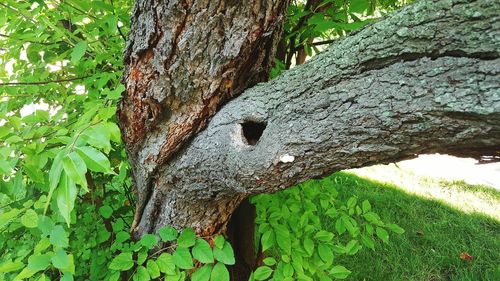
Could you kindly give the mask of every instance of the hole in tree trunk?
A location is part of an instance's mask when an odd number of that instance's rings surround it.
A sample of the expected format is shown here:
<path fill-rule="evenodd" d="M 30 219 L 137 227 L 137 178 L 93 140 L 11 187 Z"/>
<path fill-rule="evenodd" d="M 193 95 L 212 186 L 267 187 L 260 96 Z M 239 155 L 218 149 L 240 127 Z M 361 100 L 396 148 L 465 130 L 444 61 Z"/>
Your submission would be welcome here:
<path fill-rule="evenodd" d="M 254 205 L 250 203 L 248 197 L 242 201 L 232 215 L 227 228 L 227 234 L 235 254 L 236 264 L 230 268 L 231 281 L 247 281 L 251 273 L 255 268 L 258 261 L 257 250 L 254 243 L 255 223 L 256 210 Z"/>
<path fill-rule="evenodd" d="M 263 133 L 267 125 L 263 122 L 251 121 L 245 121 L 245 122 L 241 124 L 243 136 L 246 141 L 247 145 L 256 145 Z"/>

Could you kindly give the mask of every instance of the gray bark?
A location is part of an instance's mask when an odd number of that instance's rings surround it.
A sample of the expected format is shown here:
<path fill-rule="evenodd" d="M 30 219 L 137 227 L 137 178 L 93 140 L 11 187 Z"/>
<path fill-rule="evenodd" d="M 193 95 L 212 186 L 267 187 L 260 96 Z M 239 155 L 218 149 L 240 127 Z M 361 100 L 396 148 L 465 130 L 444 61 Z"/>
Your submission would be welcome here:
<path fill-rule="evenodd" d="M 401 160 L 413 157 L 420 153 L 437 152 L 476 157 L 484 155 L 500 155 L 500 20 L 499 16 L 500 2 L 493 0 L 445 0 L 441 1 L 422 1 L 408 7 L 337 42 L 330 48 L 307 63 L 288 71 L 273 81 L 255 86 L 227 104 L 212 118 L 207 127 L 158 169 L 158 176 L 146 201 L 144 210 L 135 230 L 136 235 L 154 231 L 167 224 L 177 227 L 194 227 L 198 232 L 211 234 L 222 231 L 231 214 L 242 199 L 254 194 L 278 191 L 311 178 L 319 177 L 339 170 Z M 243 137 L 242 124 L 249 121 L 267 124 L 262 135 L 254 145 Z"/>

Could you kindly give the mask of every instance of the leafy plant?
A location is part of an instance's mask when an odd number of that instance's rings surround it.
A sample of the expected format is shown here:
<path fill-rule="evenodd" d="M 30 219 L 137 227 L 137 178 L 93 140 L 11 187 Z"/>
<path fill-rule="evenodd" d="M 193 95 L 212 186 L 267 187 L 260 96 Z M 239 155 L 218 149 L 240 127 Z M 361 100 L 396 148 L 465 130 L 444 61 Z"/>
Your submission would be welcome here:
<path fill-rule="evenodd" d="M 257 207 L 257 218 L 258 230 L 256 234 L 262 250 L 268 257 L 263 260 L 263 265 L 253 273 L 252 280 L 266 280 L 271 277 L 271 280 L 316 280 L 345 279 L 351 271 L 341 265 L 334 264 L 335 256 L 344 255 L 354 255 L 364 247 L 374 250 L 374 239 L 379 239 L 386 243 L 389 242 L 389 231 L 401 234 L 405 231 L 395 224 L 384 223 L 372 209 L 371 204 L 366 200 L 359 202 L 357 197 L 351 197 L 346 200 L 338 198 L 338 193 L 332 185 L 326 179 L 322 181 L 310 181 L 290 189 L 272 195 L 264 194 L 253 197 L 253 202 Z M 327 225 L 334 225 L 335 232 L 329 231 Z"/>
<path fill-rule="evenodd" d="M 159 230 L 161 241 L 158 241 L 156 236 L 151 234 L 143 236 L 139 241 L 133 242 L 127 234 L 121 234 L 125 239 L 116 240 L 113 245 L 114 249 L 121 251 L 111 261 L 108 266 L 108 270 L 105 280 L 117 280 L 125 275 L 129 279 L 141 281 L 149 280 L 162 277 L 166 280 L 184 280 L 189 274 L 192 280 L 229 280 L 229 272 L 225 266 L 235 264 L 234 252 L 230 244 L 221 236 L 209 237 L 213 247 L 203 238 L 197 237 L 192 229 L 185 229 L 179 234 L 173 227 L 165 227 Z M 162 243 L 166 246 L 161 247 Z"/>

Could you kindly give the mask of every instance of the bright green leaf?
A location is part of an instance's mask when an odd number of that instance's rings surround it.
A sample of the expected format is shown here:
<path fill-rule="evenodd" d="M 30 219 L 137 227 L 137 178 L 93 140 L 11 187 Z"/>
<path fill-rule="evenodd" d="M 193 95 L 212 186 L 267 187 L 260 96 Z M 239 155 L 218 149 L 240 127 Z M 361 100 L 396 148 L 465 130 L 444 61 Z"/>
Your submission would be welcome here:
<path fill-rule="evenodd" d="M 59 249 L 55 252 L 57 253 L 52 257 L 51 261 L 54 266 L 55 267 L 59 269 L 66 269 L 69 265 L 69 257 L 65 251 L 61 249 Z"/>
<path fill-rule="evenodd" d="M 261 266 L 257 268 L 254 273 L 253 276 L 255 280 L 265 280 L 269 278 L 273 272 L 273 271 L 270 267 L 266 266 Z"/>
<path fill-rule="evenodd" d="M 88 169 L 95 172 L 99 172 L 108 174 L 112 174 L 113 172 L 111 169 L 109 160 L 103 153 L 96 149 L 88 146 L 82 147 L 76 147 L 75 149 L 76 151 L 84 161 Z"/>
<path fill-rule="evenodd" d="M 221 263 L 216 263 L 213 268 L 212 273 L 211 271 L 211 276 L 210 280 L 213 281 L 229 281 L 229 273 L 225 265 Z"/>
<path fill-rule="evenodd" d="M 59 211 L 67 223 L 68 227 L 70 226 L 71 218 L 71 213 L 74 207 L 74 203 L 77 196 L 77 190 L 76 186 L 72 180 L 65 174 L 64 174 L 59 184 L 59 186 L 56 192 L 56 200 Z"/>
<path fill-rule="evenodd" d="M 213 255 L 212 250 L 208 242 L 201 238 L 196 240 L 196 243 L 192 250 L 193 257 L 197 260 L 203 263 L 213 263 L 214 259 Z"/>
<path fill-rule="evenodd" d="M 153 260 L 149 260 L 147 261 L 147 265 L 146 267 L 149 274 L 152 279 L 155 279 L 159 277 L 160 275 L 160 271 L 159 267 L 155 261 Z"/>
<path fill-rule="evenodd" d="M 189 228 L 185 228 L 187 229 L 184 229 L 178 238 L 177 243 L 179 247 L 183 247 L 185 248 L 190 247 L 194 245 L 196 240 L 196 235 L 193 229 Z"/>
<path fill-rule="evenodd" d="M 235 260 L 234 253 L 232 247 L 229 242 L 226 241 L 221 249 L 217 247 L 216 246 L 213 250 L 213 254 L 215 259 L 223 263 L 228 265 L 232 265 L 235 264 Z"/>
<path fill-rule="evenodd" d="M 115 257 L 114 258 L 111 262 L 109 266 L 109 269 L 124 271 L 129 270 L 134 264 L 134 262 L 132 258 L 132 253 L 130 252 L 124 252 L 126 253 L 121 253 Z"/>
<path fill-rule="evenodd" d="M 28 209 L 23 215 L 21 218 L 21 223 L 26 227 L 30 228 L 34 228 L 38 226 L 38 217 L 37 213 L 33 210 L 32 209 Z"/>
<path fill-rule="evenodd" d="M 175 240 L 177 237 L 178 233 L 176 229 L 170 226 L 168 226 L 161 228 L 159 231 L 160 239 L 161 237 L 162 241 L 166 242 Z"/>
<path fill-rule="evenodd" d="M 66 232 L 62 226 L 59 225 L 55 226 L 51 232 L 50 237 L 50 243 L 56 247 L 64 248 L 68 246 L 69 244 L 68 237 Z"/>
<path fill-rule="evenodd" d="M 72 53 L 71 54 L 71 62 L 75 64 L 76 63 L 83 57 L 86 51 L 87 47 L 87 42 L 85 41 L 81 41 L 77 43 L 73 49 Z"/>
<path fill-rule="evenodd" d="M 184 269 L 189 269 L 193 268 L 193 263 L 191 255 L 188 249 L 180 247 L 178 247 L 172 256 L 174 264 L 178 266 L 179 268 Z"/>
<path fill-rule="evenodd" d="M 85 176 L 86 171 L 87 173 L 87 168 L 85 163 L 81 157 L 75 152 L 71 152 L 71 153 L 65 156 L 62 161 L 64 170 L 71 180 L 78 184 L 82 185 L 82 188 L 87 189 L 87 182 Z"/>
<path fill-rule="evenodd" d="M 209 281 L 209 280 L 211 276 L 212 269 L 212 265 L 210 264 L 208 264 L 198 269 L 193 273 L 191 277 L 191 281 Z"/>
<path fill-rule="evenodd" d="M 156 262 L 161 272 L 171 275 L 173 275 L 175 272 L 175 263 L 174 263 L 172 255 L 171 255 L 167 253 L 163 253 L 157 258 Z"/>
<path fill-rule="evenodd" d="M 150 276 L 147 270 L 144 266 L 139 266 L 136 271 L 136 272 L 133 277 L 133 280 L 136 281 L 148 281 L 150 280 Z"/>
<path fill-rule="evenodd" d="M 338 279 L 344 279 L 348 277 L 351 272 L 343 266 L 338 265 L 333 267 L 332 267 L 329 273 L 330 273 L 331 276 Z"/>

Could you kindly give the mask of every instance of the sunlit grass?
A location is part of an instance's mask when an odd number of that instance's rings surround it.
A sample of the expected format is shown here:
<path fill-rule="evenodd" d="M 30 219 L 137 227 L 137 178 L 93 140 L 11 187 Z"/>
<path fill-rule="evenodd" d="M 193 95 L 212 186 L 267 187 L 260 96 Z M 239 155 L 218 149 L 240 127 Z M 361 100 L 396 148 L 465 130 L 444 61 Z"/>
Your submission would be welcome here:
<path fill-rule="evenodd" d="M 364 249 L 354 256 L 343 256 L 337 259 L 337 263 L 344 265 L 354 272 L 348 280 L 485 280 L 500 280 L 500 222 L 492 217 L 499 217 L 492 212 L 498 207 L 499 191 L 477 186 L 470 187 L 462 182 L 427 185 L 432 191 L 424 193 L 425 184 L 421 183 L 420 189 L 413 189 L 409 195 L 407 188 L 387 184 L 383 184 L 361 178 L 351 173 L 338 173 L 333 175 L 330 181 L 344 198 L 355 195 L 361 200 L 368 199 L 377 213 L 386 221 L 395 222 L 407 231 L 402 235 L 392 235 L 389 244 L 385 245 L 378 241 L 375 251 Z M 464 251 L 473 257 L 472 261 L 461 260 L 460 255 Z M 480 204 L 486 204 L 481 211 Z M 443 194 L 450 196 L 445 200 Z M 332 232 L 335 227 L 331 225 Z"/>
<path fill-rule="evenodd" d="M 419 175 L 408 169 L 402 169 L 392 163 L 391 165 L 380 165 L 361 169 L 351 170 L 354 174 L 384 183 L 395 185 L 398 189 L 419 197 L 439 201 L 443 204 L 451 207 L 465 213 L 480 213 L 500 221 L 500 191 L 494 188 L 482 185 L 475 185 L 469 184 L 462 180 L 427 177 Z"/>

